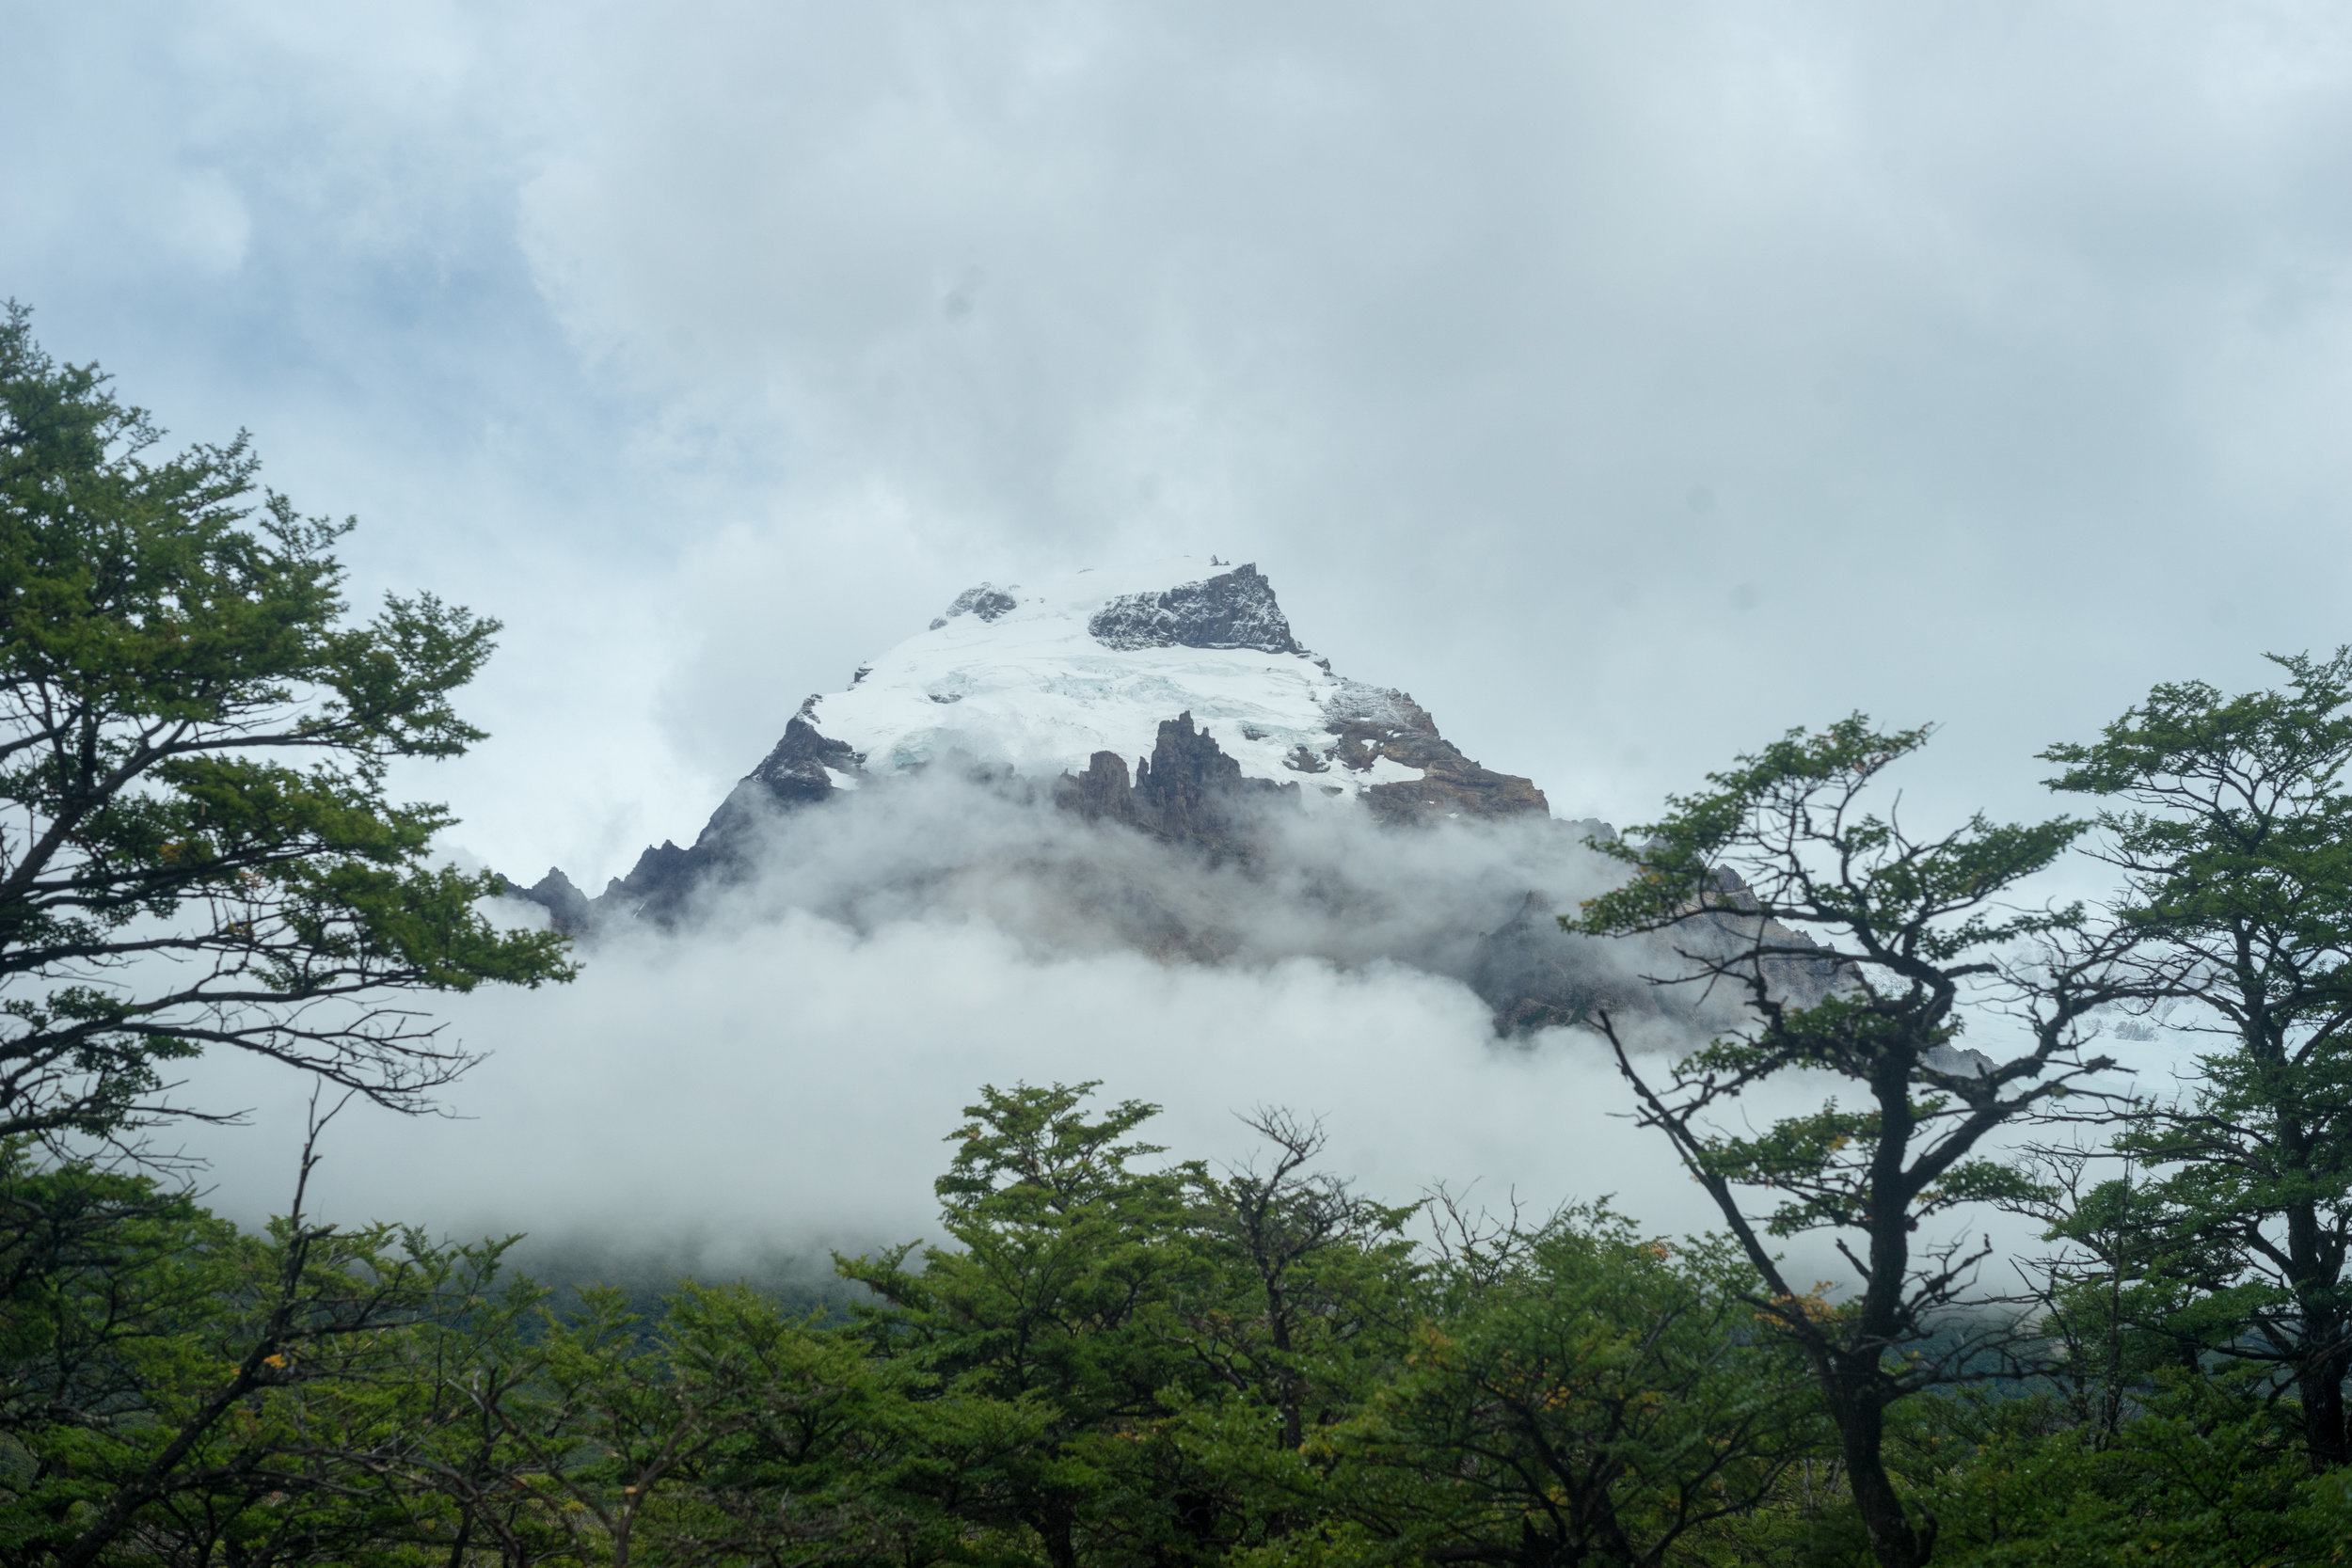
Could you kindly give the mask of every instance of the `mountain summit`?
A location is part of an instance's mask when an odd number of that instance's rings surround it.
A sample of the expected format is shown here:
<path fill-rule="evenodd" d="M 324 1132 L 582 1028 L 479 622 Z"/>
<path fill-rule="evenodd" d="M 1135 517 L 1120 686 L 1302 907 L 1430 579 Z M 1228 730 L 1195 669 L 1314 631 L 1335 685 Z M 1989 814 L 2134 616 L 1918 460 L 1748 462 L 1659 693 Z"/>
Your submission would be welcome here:
<path fill-rule="evenodd" d="M 1512 1030 L 1573 1020 L 1604 994 L 1639 1007 L 1642 996 L 1549 917 L 1617 874 L 1584 847 L 1606 824 L 1555 822 L 1535 784 L 1465 757 L 1409 694 L 1348 679 L 1301 644 L 1263 574 L 1212 558 L 966 589 L 925 629 L 857 670 L 847 690 L 808 697 L 771 752 L 731 790 L 691 846 L 654 846 L 592 901 L 557 869 L 522 894 L 575 932 L 626 926 L 681 927 L 716 909 L 728 889 L 752 888 L 850 923 L 963 909 L 1054 928 L 1049 943 L 1117 942 L 1173 959 L 1317 957 L 1343 964 L 1399 961 L 1468 983 Z M 946 812 L 919 783 L 967 792 Z"/>
<path fill-rule="evenodd" d="M 1298 785 L 1303 805 L 1359 804 L 1391 821 L 1433 815 L 1495 816 L 1545 813 L 1545 798 L 1528 780 L 1492 772 L 1461 755 L 1409 696 L 1346 679 L 1298 643 L 1268 581 L 1251 563 L 1200 577 L 1197 563 L 1181 560 L 1126 571 L 1087 571 L 1034 588 L 983 583 L 962 593 L 930 626 L 860 670 L 846 692 L 810 697 L 773 752 L 751 776 L 801 800 L 954 756 L 1002 766 L 1028 778 L 1085 777 L 1101 757 L 1144 759 L 1156 749 L 1162 725 L 1188 713 L 1246 778 Z"/>
<path fill-rule="evenodd" d="M 526 893 L 569 927 L 615 906 L 666 923 L 697 893 L 743 872 L 746 832 L 775 811 L 806 808 L 877 781 L 952 761 L 1057 787 L 1059 801 L 1085 817 L 1116 819 L 1232 850 L 1231 811 L 1168 812 L 1170 792 L 1200 794 L 1207 803 L 1279 791 L 1303 811 L 1359 810 L 1393 826 L 1441 819 L 1548 816 L 1546 797 L 1527 779 L 1488 770 L 1455 749 L 1408 694 L 1347 679 L 1298 643 L 1267 579 L 1254 565 L 1177 560 L 1136 568 L 1084 571 L 1034 587 L 981 583 L 961 594 L 930 626 L 858 670 L 845 691 L 809 696 L 769 754 L 736 785 L 690 848 L 664 842 L 591 903 L 559 872 Z"/>

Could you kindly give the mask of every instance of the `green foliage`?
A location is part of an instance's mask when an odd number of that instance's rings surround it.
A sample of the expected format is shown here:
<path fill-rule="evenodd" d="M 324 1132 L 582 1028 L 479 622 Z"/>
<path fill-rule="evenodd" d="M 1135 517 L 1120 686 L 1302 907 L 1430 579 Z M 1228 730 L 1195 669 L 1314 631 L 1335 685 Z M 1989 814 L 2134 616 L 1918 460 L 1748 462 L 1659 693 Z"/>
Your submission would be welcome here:
<path fill-rule="evenodd" d="M 2344 1385 L 2352 1373 L 2352 1297 L 2344 1272 L 2352 1235 L 2352 799 L 2344 777 L 2352 757 L 2352 649 L 2329 658 L 2275 657 L 2289 678 L 2283 689 L 2227 697 L 2201 682 L 2160 685 L 2090 745 L 2056 746 L 2042 755 L 2064 768 L 2051 786 L 2116 802 L 2101 814 L 2105 856 L 2126 879 L 2125 918 L 2155 942 L 2173 993 L 2194 999 L 2194 1021 L 2227 1043 L 2201 1056 L 2201 1078 L 2180 1102 L 2145 1107 L 2118 1146 L 2165 1176 L 2153 1191 L 2164 1229 L 2183 1243 L 2175 1272 L 2195 1299 L 2171 1305 L 2165 1322 L 2234 1355 L 2280 1370 L 2296 1386 L 2310 1457 L 2324 1465 L 2352 1463 Z"/>
<path fill-rule="evenodd" d="M 2315 1478 L 2301 1454 L 2296 1421 L 2240 1377 L 2209 1378 L 2174 1369 L 2150 1386 L 2144 1406 L 2110 1436 L 2101 1436 L 2048 1398 L 1931 1400 L 1914 1439 L 1921 1483 L 1936 1495 L 1946 1560 L 1973 1568 L 2093 1568 L 2158 1562 L 2201 1568 L 2282 1568 L 2286 1564 L 2342 1561 L 2352 1527 L 2352 1499 L 2332 1478 Z"/>
<path fill-rule="evenodd" d="M 840 1266 L 887 1305 L 865 1315 L 876 1350 L 902 1363 L 930 1411 L 932 1444 L 945 1442 L 959 1460 L 952 1472 L 910 1473 L 909 1484 L 930 1484 L 931 1503 L 983 1529 L 1032 1532 L 1057 1568 L 1068 1568 L 1099 1536 L 1159 1533 L 1166 1508 L 1129 1497 L 1139 1468 L 1174 1465 L 1173 1456 L 1131 1451 L 1162 1446 L 1163 1390 L 1185 1386 L 1196 1368 L 1183 1342 L 1179 1301 L 1210 1289 L 1214 1266 L 1188 1234 L 1186 1188 L 1197 1169 L 1136 1170 L 1129 1163 L 1162 1151 L 1126 1138 L 1156 1108 L 1127 1101 L 1089 1119 L 1086 1085 L 983 1091 L 938 1187 L 952 1248 L 926 1248 L 918 1270 L 908 1268 L 909 1249 Z"/>
<path fill-rule="evenodd" d="M 1685 926 L 1697 911 L 1743 909 L 1724 886 L 1720 872 L 1736 871 L 1764 909 L 1836 934 L 1903 978 L 1931 986 L 1936 965 L 2082 924 L 2081 910 L 2009 911 L 1996 895 L 2053 863 L 2089 826 L 2065 817 L 2038 825 L 1994 824 L 1980 816 L 1938 839 L 1915 840 L 1892 820 L 1862 809 L 1863 794 L 1887 768 L 1922 749 L 1933 733 L 1927 727 L 1881 733 L 1858 713 L 1812 735 L 1797 729 L 1725 771 L 1709 775 L 1710 792 L 1668 798 L 1668 816 L 1594 847 L 1629 865 L 1634 874 L 1624 885 L 1591 901 L 1568 925 L 1591 934 L 1613 935 Z"/>
<path fill-rule="evenodd" d="M 752 1289 L 687 1284 L 641 1321 L 618 1291 L 587 1286 L 566 1312 L 532 1282 L 501 1277 L 501 1243 L 442 1247 L 389 1227 L 342 1232 L 294 1217 L 248 1236 L 143 1178 L 42 1161 L 18 1143 L 0 1163 L 1 1566 L 619 1564 L 922 1568 L 936 1564 L 1372 1568 L 1467 1563 L 1853 1567 L 1879 1555 L 1820 1384 L 1759 1303 L 1765 1289 L 1740 1245 L 1722 1238 L 1661 1241 L 1598 1205 L 1527 1227 L 1472 1217 L 1440 1196 L 1434 1245 L 1408 1247 L 1397 1229 L 1414 1212 L 1372 1203 L 1311 1166 L 1318 1131 L 1279 1111 L 1256 1116 L 1272 1159 L 1228 1172 L 1171 1162 L 1134 1136 L 1149 1107 L 1089 1108 L 1088 1086 L 984 1090 L 940 1186 L 951 1244 L 842 1263 L 884 1288 L 862 1311 L 829 1322 L 796 1316 Z M 1883 1461 L 1914 1507 L 1937 1518 L 1936 1560 L 1963 1564 L 2283 1564 L 2340 1560 L 2352 1513 L 2339 1472 L 2314 1476 L 2301 1455 L 2297 1414 L 2253 1368 L 2222 1372 L 2145 1336 L 2099 1375 L 1915 1398 L 1888 1409 Z M 2134 1199 L 2096 1183 L 2061 1207 L 2074 1233 L 2129 1273 L 2148 1238 Z M 2104 1374 L 2125 1393 L 2111 1408 L 2077 1397 Z M 2073 1333 L 2098 1317 L 2087 1275 Z"/>
<path fill-rule="evenodd" d="M 497 625 L 426 595 L 389 598 L 371 621 L 349 620 L 334 545 L 351 526 L 301 516 L 284 497 L 258 488 L 258 463 L 244 438 L 158 457 L 159 434 L 142 411 L 119 403 L 94 367 L 56 364 L 33 342 L 26 310 L 11 304 L 0 319 L 0 1135 L 108 1137 L 167 1116 L 166 1066 L 219 1044 L 268 1054 L 392 1104 L 411 1104 L 466 1064 L 427 1024 L 372 1000 L 408 990 L 467 990 L 485 979 L 530 985 L 568 975 L 559 938 L 498 930 L 474 907 L 498 882 L 430 864 L 430 842 L 451 820 L 440 807 L 394 801 L 385 781 L 394 760 L 455 756 L 481 737 L 451 703 L 489 655 Z"/>
<path fill-rule="evenodd" d="M 891 1553 L 900 1520 L 871 1508 L 856 1481 L 892 1462 L 902 1417 L 855 1343 L 787 1316 L 755 1291 L 689 1284 L 669 1301 L 650 1344 L 614 1290 L 589 1290 L 577 1312 L 546 1321 L 521 1352 L 522 1373 L 489 1412 L 511 1455 L 502 1471 L 562 1532 L 569 1556 L 626 1567 L 648 1542 L 655 1561 L 790 1561 Z"/>
<path fill-rule="evenodd" d="M 1448 1209 L 1458 1233 L 1435 1259 L 1419 1259 L 1398 1232 L 1415 1211 L 1376 1205 L 1311 1168 L 1320 1130 L 1278 1111 L 1251 1118 L 1272 1147 L 1269 1165 L 1213 1174 L 1199 1165 L 1134 1166 L 1161 1150 L 1130 1137 L 1151 1109 L 1129 1101 L 1089 1117 L 1087 1085 L 984 1091 L 940 1188 L 954 1245 L 842 1263 L 884 1298 L 855 1327 L 909 1401 L 908 1447 L 884 1481 L 898 1508 L 957 1521 L 964 1558 L 1053 1563 L 1375 1560 L 1655 1562 L 1771 1500 L 1788 1464 L 1821 1442 L 1798 1368 L 1780 1341 L 1758 1331 L 1754 1274 L 1724 1243 L 1659 1243 L 1605 1211 L 1575 1211 L 1534 1230 L 1484 1230 Z"/>
<path fill-rule="evenodd" d="M 1756 1322 L 1755 1276 L 1734 1249 L 1716 1240 L 1674 1246 L 1646 1237 L 1604 1208 L 1568 1211 L 1534 1231 L 1503 1237 L 1504 1262 L 1457 1255 L 1436 1272 L 1430 1314 L 1416 1329 L 1405 1368 L 1324 1445 L 1344 1461 L 1333 1500 L 1384 1560 L 1664 1563 L 1697 1548 L 1712 1528 L 1752 1513 L 1776 1495 L 1790 1465 L 1820 1449 L 1822 1437 L 1795 1357 Z"/>
<path fill-rule="evenodd" d="M 1971 1203 L 2028 1203 L 2041 1195 L 2031 1177 L 1981 1148 L 1997 1128 L 2046 1111 L 2114 1064 L 2085 1053 L 2096 1010 L 2146 993 L 2147 977 L 2129 961 L 2143 934 L 2132 927 L 2093 924 L 2081 908 L 2020 905 L 2020 885 L 2047 869 L 2087 831 L 2088 823 L 1995 824 L 1979 816 L 1943 835 L 1919 837 L 1868 805 L 1887 768 L 1926 744 L 1929 729 L 1879 732 L 1858 714 L 1814 735 L 1799 731 L 1714 775 L 1708 793 L 1670 799 L 1667 817 L 1597 847 L 1630 867 L 1627 881 L 1562 924 L 1582 934 L 1660 940 L 1676 961 L 1657 981 L 1729 992 L 1744 1001 L 1747 1022 L 1677 1062 L 1662 1085 L 1640 1069 L 1606 1012 L 1598 1017 L 1647 1125 L 1661 1130 L 1716 1204 L 1761 1283 L 1757 1307 L 1805 1358 L 1840 1438 L 1841 1463 L 1879 1561 L 1892 1568 L 1925 1562 L 1934 1551 L 1935 1521 L 1904 1499 L 1883 1452 L 1888 1410 L 1928 1387 L 1970 1371 L 1989 1348 L 1978 1334 L 1954 1332 L 1954 1312 L 1985 1252 L 1915 1243 L 1922 1223 Z M 1754 1086 L 1796 1070 L 1843 1077 L 1854 1096 L 1750 1132 L 1725 1132 L 1717 1120 Z M 1827 1230 L 1852 1269 L 1851 1293 L 1835 1308 L 1785 1276 L 1766 1240 Z M 2017 1038 L 2010 1057 L 1979 1072 L 1951 1053 L 1972 1018 L 1998 1021 Z"/>
<path fill-rule="evenodd" d="M 0 1562 L 207 1560 L 213 1552 L 253 1563 L 388 1560 L 375 1544 L 416 1540 L 433 1513 L 380 1481 L 432 1433 L 392 1391 L 408 1384 L 421 1334 L 439 1315 L 478 1295 L 496 1271 L 500 1247 L 435 1248 L 416 1233 L 380 1225 L 347 1233 L 290 1218 L 249 1237 L 141 1178 L 31 1164 L 20 1144 L 0 1169 L 1 1247 L 12 1284 L 4 1319 L 8 1402 L 0 1410 L 0 1441 L 14 1463 L 0 1517 Z"/>

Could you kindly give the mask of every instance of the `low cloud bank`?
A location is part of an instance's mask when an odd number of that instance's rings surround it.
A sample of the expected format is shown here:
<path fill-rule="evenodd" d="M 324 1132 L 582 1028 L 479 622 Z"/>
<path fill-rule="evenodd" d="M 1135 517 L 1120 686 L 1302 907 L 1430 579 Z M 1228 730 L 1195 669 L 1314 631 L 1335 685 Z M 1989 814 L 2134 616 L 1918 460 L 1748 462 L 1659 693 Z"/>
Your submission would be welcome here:
<path fill-rule="evenodd" d="M 1213 853 L 1195 843 L 1168 844 L 1119 823 L 1090 823 L 1053 804 L 1050 788 L 964 761 L 869 784 L 816 806 L 782 811 L 764 821 L 749 876 L 699 900 L 694 922 L 705 929 L 733 929 L 805 911 L 867 933 L 901 921 L 950 918 L 983 921 L 1015 938 L 1030 957 L 1048 958 L 1129 948 L 1251 966 L 1311 957 L 1354 969 L 1386 959 L 1447 974 L 1466 973 L 1479 940 L 1517 916 L 1532 893 L 1548 908 L 1565 910 L 1619 879 L 1623 867 L 1585 846 L 1586 835 L 1607 826 L 1534 817 L 1448 821 L 1416 831 L 1381 828 L 1366 810 L 1319 798 L 1232 796 L 1217 801 Z M 1624 974 L 1614 946 L 1573 944 L 1594 972 Z"/>
<path fill-rule="evenodd" d="M 720 938 L 646 940 L 599 953 L 574 987 L 536 994 L 484 993 L 450 1007 L 453 1027 L 495 1053 L 449 1096 L 464 1121 L 351 1113 L 332 1131 L 317 1186 L 326 1212 L 419 1218 L 459 1230 L 507 1227 L 754 1245 L 857 1244 L 931 1232 L 931 1181 L 948 1155 L 943 1141 L 978 1084 L 1104 1079 L 1105 1094 L 1166 1104 L 1151 1136 L 1185 1155 L 1240 1156 L 1250 1141 L 1230 1113 L 1274 1101 L 1327 1117 L 1334 1165 L 1387 1196 L 1409 1195 L 1433 1179 L 1518 1188 L 1535 1204 L 1613 1188 L 1649 1211 L 1663 1169 L 1645 1139 L 1606 1115 L 1618 1104 L 1614 1074 L 1589 1047 L 1552 1037 L 1529 1050 L 1496 1044 L 1480 1003 L 1453 982 L 1392 967 L 1350 974 L 1305 958 L 1252 970 L 1163 964 L 1132 953 L 1041 961 L 985 923 L 906 922 L 862 937 L 837 923 L 796 913 Z M 221 1199 L 243 1212 L 280 1201 L 299 1110 L 293 1085 L 273 1079 L 259 1127 L 220 1139 Z M 1679 1200 L 1662 1206 L 1694 1221 L 1698 1211 Z"/>
<path fill-rule="evenodd" d="M 1330 1165 L 1387 1199 L 1407 1199 L 1438 1181 L 1536 1211 L 1603 1194 L 1660 1227 L 1705 1228 L 1712 1215 L 1659 1140 L 1622 1118 L 1630 1100 L 1597 1042 L 1568 1030 L 1499 1040 L 1486 1005 L 1441 969 L 1520 909 L 1531 893 L 1566 908 L 1610 873 L 1565 824 L 1539 822 L 1391 832 L 1349 813 L 1279 817 L 1254 870 L 1170 848 L 1122 829 L 1091 829 L 1015 792 L 945 780 L 869 792 L 777 822 L 758 877 L 718 898 L 686 929 L 624 927 L 587 945 L 579 981 L 535 993 L 488 990 L 441 1005 L 451 1032 L 489 1057 L 446 1096 L 449 1117 L 404 1118 L 357 1104 L 328 1132 L 313 1207 L 339 1219 L 409 1219 L 455 1235 L 524 1230 L 570 1256 L 658 1256 L 715 1273 L 935 1234 L 930 1183 L 977 1085 L 1103 1080 L 1103 1095 L 1164 1104 L 1148 1135 L 1181 1157 L 1247 1158 L 1252 1140 L 1233 1113 L 1278 1103 L 1327 1119 Z M 261 1064 L 213 1060 L 196 1086 L 209 1101 L 254 1105 L 255 1126 L 204 1132 L 190 1147 L 213 1160 L 219 1206 L 247 1221 L 285 1206 L 306 1085 Z M 1207 963 L 1140 951 L 1121 924 L 1140 908 L 1173 920 L 1223 954 Z M 1821 1085 L 1791 1085 L 1788 1103 L 1818 1102 Z"/>

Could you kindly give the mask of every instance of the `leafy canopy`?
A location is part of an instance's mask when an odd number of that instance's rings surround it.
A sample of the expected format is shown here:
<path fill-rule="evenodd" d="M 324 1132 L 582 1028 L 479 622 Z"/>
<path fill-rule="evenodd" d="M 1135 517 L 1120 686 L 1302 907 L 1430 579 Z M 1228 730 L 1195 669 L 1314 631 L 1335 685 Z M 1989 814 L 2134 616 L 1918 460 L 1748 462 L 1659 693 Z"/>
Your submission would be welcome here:
<path fill-rule="evenodd" d="M 1937 1384 L 1973 1375 L 1995 1345 L 1960 1311 L 1991 1243 L 1917 1234 L 1928 1222 L 1975 1204 L 2030 1200 L 2036 1183 L 1985 1145 L 1995 1131 L 2084 1091 L 2113 1061 L 2086 1053 L 2097 1010 L 2145 993 L 2151 977 L 2128 961 L 2141 935 L 2130 927 L 2092 924 L 2083 907 L 2021 903 L 2022 883 L 2049 868 L 2089 828 L 2080 820 L 2000 825 L 1979 814 L 1945 833 L 1919 835 L 1871 803 L 1887 769 L 1929 741 L 1928 727 L 1881 732 L 1858 713 L 1816 733 L 1796 731 L 1709 779 L 1709 791 L 1669 799 L 1666 817 L 1596 847 L 1629 865 L 1629 879 L 1562 923 L 1583 935 L 1650 938 L 1672 958 L 1652 979 L 1738 1003 L 1740 1019 L 1655 1083 L 1605 1011 L 1598 1019 L 1647 1125 L 1661 1131 L 1715 1203 L 1762 1285 L 1756 1306 L 1807 1362 L 1840 1441 L 1841 1456 L 1875 1558 L 1887 1568 L 1914 1568 L 1933 1554 L 1936 1524 L 1899 1485 L 1883 1452 L 1888 1410 Z M 1800 1069 L 1835 1075 L 1851 1085 L 1813 1113 L 1777 1117 L 1757 1132 L 1724 1130 L 1747 1090 Z M 1852 1273 L 1842 1301 L 1788 1279 L 1767 1239 L 1825 1230 Z M 1974 1020 L 2006 1026 L 2005 1061 L 1962 1055 L 1957 1043 Z"/>
<path fill-rule="evenodd" d="M 395 761 L 454 757 L 482 737 L 452 703 L 489 655 L 498 625 L 426 594 L 389 597 L 371 620 L 351 619 L 334 546 L 354 525 L 301 515 L 285 497 L 262 488 L 246 437 L 164 455 L 148 415 L 119 401 L 97 368 L 56 363 L 35 344 L 24 308 L 8 305 L 0 329 L 0 1135 L 109 1137 L 176 1115 L 167 1068 L 216 1045 L 271 1055 L 394 1106 L 414 1106 L 468 1062 L 425 1021 L 386 1001 L 391 994 L 567 978 L 560 938 L 495 928 L 474 907 L 498 882 L 435 864 L 428 851 L 448 812 L 391 798 L 387 776 Z"/>
<path fill-rule="evenodd" d="M 2055 746 L 2042 755 L 2061 767 L 2051 787 L 2101 799 L 2102 856 L 2124 877 L 2123 917 L 2163 955 L 2190 1007 L 2167 1019 L 2212 1043 L 2187 1093 L 2144 1108 L 2118 1146 L 2163 1175 L 2152 1192 L 2162 1228 L 2178 1240 L 2192 1295 L 2167 1313 L 2167 1330 L 2271 1368 L 2294 1386 L 2312 1460 L 2326 1466 L 2352 1464 L 2352 1418 L 2344 1391 L 2352 1371 L 2352 1298 L 2344 1270 L 2352 1243 L 2352 648 L 2328 657 L 2273 656 L 2288 678 L 2279 689 L 2228 696 L 2203 682 L 2162 683 L 2090 743 Z"/>

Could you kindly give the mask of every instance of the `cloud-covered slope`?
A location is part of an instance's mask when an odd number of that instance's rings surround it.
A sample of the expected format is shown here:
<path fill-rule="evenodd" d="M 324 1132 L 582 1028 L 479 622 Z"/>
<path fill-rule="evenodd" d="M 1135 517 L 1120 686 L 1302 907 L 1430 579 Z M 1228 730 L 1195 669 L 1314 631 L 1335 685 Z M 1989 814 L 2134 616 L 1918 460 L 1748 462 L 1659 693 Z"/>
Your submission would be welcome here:
<path fill-rule="evenodd" d="M 1350 681 L 1299 644 L 1266 579 L 1253 566 L 1178 562 L 1031 585 L 982 583 L 963 593 L 926 629 L 860 669 L 848 691 L 808 699 L 771 754 L 739 782 L 691 847 L 657 846 L 592 902 L 556 871 L 528 892 L 566 928 L 596 935 L 628 928 L 741 930 L 810 913 L 869 933 L 907 920 L 949 918 L 991 925 L 1041 958 L 1125 949 L 1168 961 L 1250 965 L 1314 958 L 1350 970 L 1392 963 L 1462 982 L 1510 1034 L 1577 1022 L 1602 1005 L 1625 1018 L 1661 1015 L 1661 998 L 1621 953 L 1565 936 L 1551 916 L 1611 883 L 1621 868 L 1586 846 L 1606 824 L 1555 822 L 1534 784 L 1467 759 L 1407 695 Z"/>
<path fill-rule="evenodd" d="M 1140 567 L 1084 572 L 1038 585 L 982 583 L 961 594 L 931 626 L 860 669 L 847 691 L 810 696 L 770 753 L 739 782 L 691 847 L 652 847 L 591 906 L 558 872 L 532 892 L 567 926 L 620 913 L 673 922 L 713 890 L 755 876 L 764 826 L 773 816 L 944 766 L 1047 793 L 1084 818 L 1113 820 L 1231 854 L 1251 837 L 1242 799 L 1304 812 L 1366 813 L 1386 824 L 1549 816 L 1545 797 L 1528 779 L 1495 772 L 1462 755 L 1407 694 L 1349 680 L 1298 643 L 1267 579 L 1252 566 L 1179 559 Z"/>

